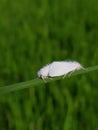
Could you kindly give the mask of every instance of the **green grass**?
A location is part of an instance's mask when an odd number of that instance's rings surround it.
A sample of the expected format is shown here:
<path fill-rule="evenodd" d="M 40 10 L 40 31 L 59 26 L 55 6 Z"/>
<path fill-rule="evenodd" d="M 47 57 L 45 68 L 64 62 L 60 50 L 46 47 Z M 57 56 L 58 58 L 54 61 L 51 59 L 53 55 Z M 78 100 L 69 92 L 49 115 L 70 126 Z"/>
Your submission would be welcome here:
<path fill-rule="evenodd" d="M 98 75 L 97 77 L 98 70 L 96 65 L 98 65 L 98 0 L 78 0 L 80 1 L 72 0 L 61 0 L 63 1 L 55 0 L 8 0 L 0 0 L 0 67 L 0 130 L 65 130 L 93 130 L 98 129 Z M 72 74 L 71 76 L 64 79 L 60 77 L 53 78 L 53 80 L 47 79 L 47 83 L 36 77 L 36 73 L 40 67 L 44 65 L 53 61 L 58 61 L 60 60 L 73 60 L 77 61 L 83 65 L 89 67 L 86 71 L 78 71 Z"/>

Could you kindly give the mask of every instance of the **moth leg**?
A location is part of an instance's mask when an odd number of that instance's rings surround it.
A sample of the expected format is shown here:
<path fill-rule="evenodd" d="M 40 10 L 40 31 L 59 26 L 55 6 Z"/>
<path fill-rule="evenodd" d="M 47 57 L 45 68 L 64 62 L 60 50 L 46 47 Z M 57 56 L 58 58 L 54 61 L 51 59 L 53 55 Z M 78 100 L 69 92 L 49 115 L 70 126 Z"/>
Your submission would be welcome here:
<path fill-rule="evenodd" d="M 47 81 L 44 79 L 48 78 L 45 76 L 41 76 L 41 77 L 45 84 Z"/>
<path fill-rule="evenodd" d="M 63 76 L 63 80 L 65 78 L 66 74 L 64 74 Z"/>
<path fill-rule="evenodd" d="M 70 77 L 72 74 L 73 73 L 77 70 L 74 70 L 68 73 L 68 77 Z"/>
<path fill-rule="evenodd" d="M 72 74 L 73 73 L 76 71 L 78 71 L 78 69 L 76 69 L 74 70 L 70 72 L 69 72 L 68 76 L 69 78 Z M 86 70 L 87 70 L 87 69 L 83 67 L 80 69 Z"/>
<path fill-rule="evenodd" d="M 72 74 L 73 73 L 76 71 L 78 71 L 78 69 L 76 69 L 68 73 L 68 77 L 70 77 Z M 87 69 L 83 68 L 81 69 L 85 70 Z"/>
<path fill-rule="evenodd" d="M 43 79 L 44 83 L 48 82 L 44 79 L 46 78 Z"/>
<path fill-rule="evenodd" d="M 73 73 L 78 70 L 76 69 L 72 71 L 71 71 L 67 74 L 69 78 L 71 76 L 72 74 Z"/>
<path fill-rule="evenodd" d="M 41 77 L 44 82 L 46 83 L 48 81 L 44 80 L 47 79 L 47 78 L 51 80 L 53 80 L 53 78 L 48 76 L 43 76 Z"/>
<path fill-rule="evenodd" d="M 75 70 L 71 71 L 67 74 L 64 74 L 63 79 L 66 77 L 64 76 L 66 76 L 70 77 L 71 75 Z"/>

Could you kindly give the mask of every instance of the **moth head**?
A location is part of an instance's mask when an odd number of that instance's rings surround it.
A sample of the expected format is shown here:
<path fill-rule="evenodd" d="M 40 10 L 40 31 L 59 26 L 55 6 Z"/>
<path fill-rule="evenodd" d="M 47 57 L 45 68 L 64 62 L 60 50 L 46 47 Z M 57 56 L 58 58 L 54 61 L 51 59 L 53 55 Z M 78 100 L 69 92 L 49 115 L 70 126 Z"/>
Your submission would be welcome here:
<path fill-rule="evenodd" d="M 43 79 L 48 77 L 49 71 L 49 65 L 48 65 L 44 67 L 39 70 L 37 74 L 39 75 L 37 76 Z"/>

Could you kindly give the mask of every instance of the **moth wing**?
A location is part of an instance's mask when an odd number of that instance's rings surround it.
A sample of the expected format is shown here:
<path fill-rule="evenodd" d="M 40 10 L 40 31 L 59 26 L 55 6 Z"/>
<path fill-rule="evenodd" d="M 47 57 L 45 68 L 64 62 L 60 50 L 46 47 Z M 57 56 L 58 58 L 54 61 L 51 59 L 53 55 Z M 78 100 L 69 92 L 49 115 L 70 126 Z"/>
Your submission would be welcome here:
<path fill-rule="evenodd" d="M 51 77 L 60 76 L 67 74 L 66 64 L 62 62 L 53 62 L 50 67 L 49 72 L 49 74 L 47 74 Z"/>

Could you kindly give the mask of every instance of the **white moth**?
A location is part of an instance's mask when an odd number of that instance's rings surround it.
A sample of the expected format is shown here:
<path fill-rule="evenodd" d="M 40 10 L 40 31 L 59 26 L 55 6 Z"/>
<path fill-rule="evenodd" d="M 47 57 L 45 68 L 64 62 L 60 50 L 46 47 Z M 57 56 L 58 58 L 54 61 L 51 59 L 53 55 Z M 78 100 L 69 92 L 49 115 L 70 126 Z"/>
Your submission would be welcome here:
<path fill-rule="evenodd" d="M 54 61 L 56 62 L 52 62 L 52 63 L 45 66 L 38 71 L 38 77 L 42 78 L 44 80 L 46 78 L 50 77 L 63 76 L 64 74 L 64 77 L 71 72 L 71 73 L 75 71 L 80 69 L 84 69 L 81 64 L 75 61 Z"/>

